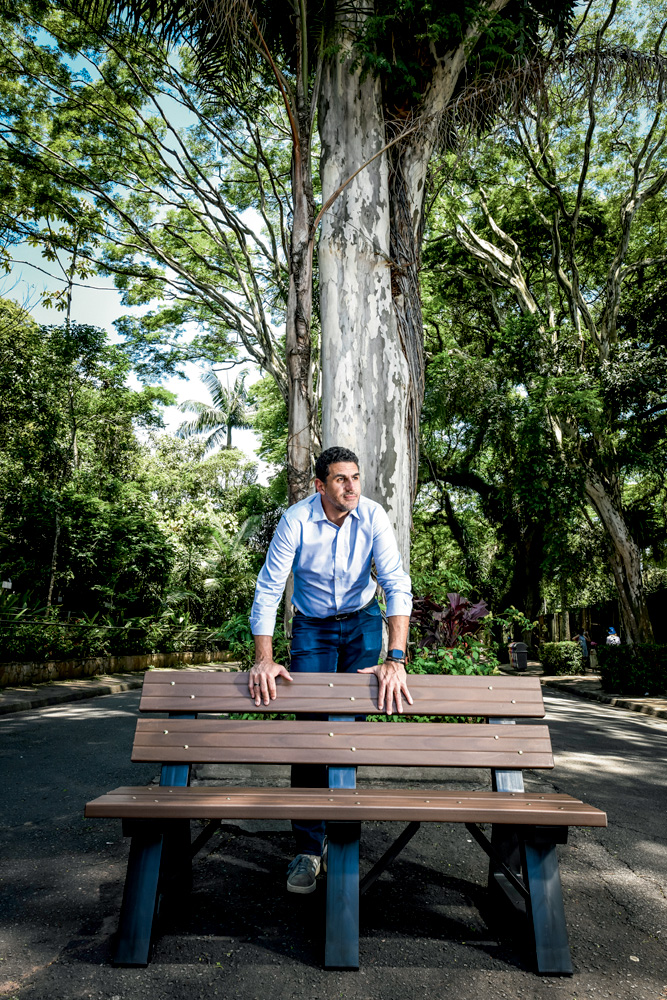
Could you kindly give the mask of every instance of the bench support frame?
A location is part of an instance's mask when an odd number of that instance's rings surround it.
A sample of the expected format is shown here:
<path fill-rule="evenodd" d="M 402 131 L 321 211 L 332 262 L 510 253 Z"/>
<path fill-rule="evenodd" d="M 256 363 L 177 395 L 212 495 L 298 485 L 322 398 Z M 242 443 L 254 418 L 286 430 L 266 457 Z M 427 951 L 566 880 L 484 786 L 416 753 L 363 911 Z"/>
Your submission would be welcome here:
<path fill-rule="evenodd" d="M 113 961 L 114 965 L 131 966 L 145 966 L 149 963 L 162 894 L 175 891 L 182 895 L 190 892 L 192 881 L 190 832 L 190 820 L 173 820 L 158 824 L 149 820 L 123 822 L 123 834 L 132 838 Z M 160 786 L 187 787 L 190 780 L 190 766 L 180 765 L 162 765 Z M 170 718 L 197 718 L 193 713 L 169 713 Z"/>

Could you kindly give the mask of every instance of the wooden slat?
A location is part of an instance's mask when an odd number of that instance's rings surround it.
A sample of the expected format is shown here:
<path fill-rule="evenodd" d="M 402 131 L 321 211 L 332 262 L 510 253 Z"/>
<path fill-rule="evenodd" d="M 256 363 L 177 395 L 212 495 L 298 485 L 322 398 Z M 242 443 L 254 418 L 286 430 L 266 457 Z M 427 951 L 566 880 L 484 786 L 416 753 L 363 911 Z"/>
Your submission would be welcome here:
<path fill-rule="evenodd" d="M 528 825 L 581 826 L 606 827 L 606 814 L 567 795 L 551 794 L 433 791 L 368 789 L 216 788 L 205 787 L 173 788 L 141 786 L 120 788 L 86 804 L 86 817 L 161 819 L 296 819 L 353 821 L 357 820 L 490 823 Z"/>
<path fill-rule="evenodd" d="M 459 766 L 517 768 L 551 768 L 553 764 L 549 734 L 547 726 L 425 723 L 418 724 L 285 721 L 280 720 L 250 721 L 198 719 L 178 720 L 139 719 L 132 756 L 133 761 L 180 763 L 313 763 L 335 765 Z"/>
<path fill-rule="evenodd" d="M 244 673 L 204 673 L 193 671 L 149 671 L 145 678 L 140 707 L 141 712 L 304 712 L 321 712 L 329 714 L 377 714 L 377 680 L 374 675 L 352 674 L 294 674 L 292 683 L 278 679 L 278 696 L 269 706 L 256 708 L 248 693 L 248 675 Z M 525 718 L 543 718 L 544 712 L 540 682 L 537 677 L 463 677 L 432 675 L 409 675 L 408 683 L 414 702 L 411 707 L 404 699 L 404 715 L 446 715 Z"/>

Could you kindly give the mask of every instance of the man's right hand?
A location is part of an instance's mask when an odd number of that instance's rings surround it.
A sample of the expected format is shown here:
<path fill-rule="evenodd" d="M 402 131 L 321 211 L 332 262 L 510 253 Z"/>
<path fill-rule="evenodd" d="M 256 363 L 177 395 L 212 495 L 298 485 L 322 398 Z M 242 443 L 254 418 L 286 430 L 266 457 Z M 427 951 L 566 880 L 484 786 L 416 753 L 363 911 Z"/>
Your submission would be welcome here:
<path fill-rule="evenodd" d="M 256 662 L 249 672 L 249 692 L 257 708 L 262 703 L 267 707 L 271 701 L 276 699 L 276 677 L 280 676 L 291 682 L 292 678 L 285 667 L 271 660 Z"/>

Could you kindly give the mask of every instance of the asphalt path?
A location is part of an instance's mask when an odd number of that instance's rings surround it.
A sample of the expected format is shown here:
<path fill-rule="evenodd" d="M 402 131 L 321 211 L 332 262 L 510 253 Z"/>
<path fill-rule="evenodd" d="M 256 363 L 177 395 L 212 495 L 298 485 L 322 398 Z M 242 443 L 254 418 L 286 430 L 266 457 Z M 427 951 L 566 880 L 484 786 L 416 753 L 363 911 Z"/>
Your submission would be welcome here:
<path fill-rule="evenodd" d="M 153 765 L 132 765 L 129 758 L 140 692 L 129 692 L 0 718 L 0 784 L 2 851 L 0 862 L 0 996 L 13 997 L 177 1000 L 218 997 L 291 997 L 399 1000 L 444 995 L 469 1000 L 480 996 L 554 998 L 610 997 L 667 1000 L 667 878 L 667 722 L 551 692 L 544 693 L 556 758 L 554 772 L 527 772 L 527 789 L 565 791 L 609 812 L 609 829 L 571 830 L 569 845 L 559 848 L 575 976 L 550 980 L 535 975 L 521 934 L 499 925 L 485 903 L 486 860 L 462 826 L 426 824 L 395 863 L 362 900 L 362 969 L 358 972 L 325 972 L 321 966 L 324 883 L 308 898 L 284 894 L 284 867 L 291 848 L 286 824 L 227 824 L 196 864 L 191 908 L 167 914 L 152 964 L 146 969 L 116 969 L 109 965 L 110 943 L 120 905 L 128 846 L 116 821 L 84 821 L 83 804 L 116 785 L 148 783 L 158 777 Z M 361 864 L 366 869 L 396 834 L 392 824 L 365 824 Z M 458 772 L 452 779 L 467 787 L 481 787 L 484 775 Z"/>

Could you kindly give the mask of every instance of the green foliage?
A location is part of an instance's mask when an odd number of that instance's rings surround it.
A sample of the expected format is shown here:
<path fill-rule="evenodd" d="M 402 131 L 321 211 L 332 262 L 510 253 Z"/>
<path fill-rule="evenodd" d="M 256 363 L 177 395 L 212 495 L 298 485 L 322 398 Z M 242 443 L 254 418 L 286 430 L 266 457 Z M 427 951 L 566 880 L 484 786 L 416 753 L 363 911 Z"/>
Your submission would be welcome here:
<path fill-rule="evenodd" d="M 248 615 L 239 613 L 228 619 L 222 627 L 221 633 L 229 645 L 229 650 L 241 663 L 241 669 L 249 670 L 255 662 L 255 651 L 254 640 L 251 630 Z M 278 620 L 273 639 L 273 650 L 274 660 L 289 667 L 289 643 L 285 636 L 282 621 Z"/>
<path fill-rule="evenodd" d="M 367 70 L 381 76 L 389 104 L 403 110 L 411 104 L 419 104 L 431 77 L 435 53 L 454 50 L 467 39 L 469 48 L 467 66 L 467 76 L 498 72 L 514 60 L 536 54 L 545 28 L 553 28 L 560 39 L 570 32 L 574 4 L 538 1 L 510 3 L 500 14 L 489 15 L 488 5 L 481 0 L 468 0 L 456 3 L 446 0 L 380 0 L 374 6 L 374 12 L 365 20 L 363 32 L 357 43 L 360 61 Z"/>
<path fill-rule="evenodd" d="M 598 646 L 597 656 L 600 669 L 602 689 L 607 692 L 630 696 L 662 696 L 667 694 L 667 645 L 653 644 L 637 644 L 639 645 Z"/>
<path fill-rule="evenodd" d="M 541 660 L 545 673 L 549 675 L 570 675 L 583 673 L 583 660 L 581 648 L 578 642 L 564 641 L 543 643 L 540 647 Z"/>
<path fill-rule="evenodd" d="M 209 651 L 225 648 L 226 640 L 220 628 L 204 628 L 169 609 L 158 616 L 128 618 L 115 624 L 110 617 L 80 615 L 68 619 L 56 608 L 38 608 L 18 607 L 15 599 L 0 601 L 0 659 L 6 661 L 35 662 L 121 655 L 138 655 L 157 652 Z"/>
<path fill-rule="evenodd" d="M 479 640 L 471 636 L 466 636 L 466 641 L 452 648 L 437 647 L 433 648 L 419 648 L 407 667 L 408 673 L 431 674 L 474 675 L 498 674 L 499 661 L 493 652 Z"/>

